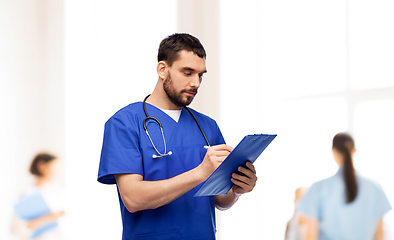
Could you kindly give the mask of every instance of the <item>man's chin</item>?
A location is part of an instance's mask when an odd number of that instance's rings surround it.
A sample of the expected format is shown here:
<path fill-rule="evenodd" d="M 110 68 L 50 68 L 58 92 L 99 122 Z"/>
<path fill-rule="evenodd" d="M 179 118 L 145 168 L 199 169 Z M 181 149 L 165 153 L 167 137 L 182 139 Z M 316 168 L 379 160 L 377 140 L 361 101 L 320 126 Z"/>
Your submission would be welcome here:
<path fill-rule="evenodd" d="M 194 97 L 190 97 L 188 96 L 186 101 L 184 102 L 185 104 L 185 106 L 189 106 L 192 102 L 194 99 Z"/>
<path fill-rule="evenodd" d="M 177 106 L 182 107 L 186 107 L 190 105 L 192 101 L 186 101 L 188 102 L 176 103 Z"/>
<path fill-rule="evenodd" d="M 192 102 L 194 98 L 194 96 L 183 95 L 182 97 L 174 98 L 172 100 L 174 104 L 180 107 L 184 107 L 190 105 Z"/>

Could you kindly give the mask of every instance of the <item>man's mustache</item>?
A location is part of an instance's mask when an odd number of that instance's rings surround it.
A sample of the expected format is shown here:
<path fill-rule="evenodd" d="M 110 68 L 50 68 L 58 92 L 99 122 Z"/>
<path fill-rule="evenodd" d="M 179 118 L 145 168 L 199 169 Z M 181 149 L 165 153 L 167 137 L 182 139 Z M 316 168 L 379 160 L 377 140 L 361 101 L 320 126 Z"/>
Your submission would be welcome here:
<path fill-rule="evenodd" d="M 189 93 L 193 93 L 195 96 L 197 94 L 198 90 L 197 88 L 193 88 L 191 89 L 185 89 L 180 92 L 182 93 L 186 92 Z"/>

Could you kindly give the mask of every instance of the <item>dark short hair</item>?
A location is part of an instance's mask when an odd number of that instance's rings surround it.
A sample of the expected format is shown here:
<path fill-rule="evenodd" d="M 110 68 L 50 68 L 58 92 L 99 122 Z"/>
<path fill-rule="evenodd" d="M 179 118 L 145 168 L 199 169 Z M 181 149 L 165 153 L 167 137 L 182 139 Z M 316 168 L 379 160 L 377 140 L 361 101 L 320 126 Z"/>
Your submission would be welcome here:
<path fill-rule="evenodd" d="M 36 176 L 40 176 L 44 175 L 40 172 L 38 165 L 43 162 L 44 163 L 48 163 L 53 160 L 57 158 L 56 157 L 48 153 L 38 153 L 34 158 L 30 166 L 30 173 Z"/>
<path fill-rule="evenodd" d="M 161 41 L 158 52 L 158 62 L 164 61 L 170 66 L 172 66 L 173 62 L 177 60 L 179 56 L 179 52 L 183 50 L 190 51 L 197 55 L 201 58 L 206 58 L 206 53 L 204 48 L 200 41 L 195 37 L 189 34 L 185 33 L 176 33 L 169 36 Z"/>

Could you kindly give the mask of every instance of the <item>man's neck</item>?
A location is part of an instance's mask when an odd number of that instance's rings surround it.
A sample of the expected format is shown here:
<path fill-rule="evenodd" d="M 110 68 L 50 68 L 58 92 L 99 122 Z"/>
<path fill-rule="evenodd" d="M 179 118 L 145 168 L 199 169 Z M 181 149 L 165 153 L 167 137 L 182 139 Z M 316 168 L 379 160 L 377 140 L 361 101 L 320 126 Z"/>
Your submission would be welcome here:
<path fill-rule="evenodd" d="M 161 93 L 158 93 L 154 91 L 148 98 L 146 101 L 147 102 L 152 105 L 158 108 L 168 110 L 181 110 L 182 108 L 182 107 L 175 105 L 168 97 L 165 92 Z"/>

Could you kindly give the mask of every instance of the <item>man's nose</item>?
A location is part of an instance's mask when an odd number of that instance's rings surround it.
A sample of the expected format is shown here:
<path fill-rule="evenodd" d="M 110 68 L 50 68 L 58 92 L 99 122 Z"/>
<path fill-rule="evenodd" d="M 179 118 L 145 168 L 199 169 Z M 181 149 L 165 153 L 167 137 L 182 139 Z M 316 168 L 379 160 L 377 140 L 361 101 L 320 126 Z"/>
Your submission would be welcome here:
<path fill-rule="evenodd" d="M 200 77 L 197 73 L 196 76 L 193 77 L 190 83 L 191 88 L 192 87 L 194 87 L 198 88 L 200 86 L 201 82 L 201 81 Z"/>

